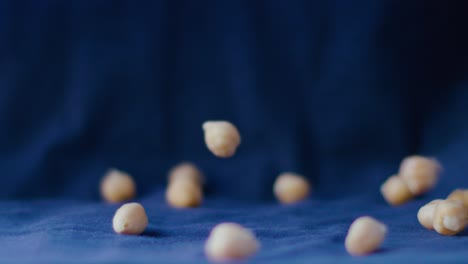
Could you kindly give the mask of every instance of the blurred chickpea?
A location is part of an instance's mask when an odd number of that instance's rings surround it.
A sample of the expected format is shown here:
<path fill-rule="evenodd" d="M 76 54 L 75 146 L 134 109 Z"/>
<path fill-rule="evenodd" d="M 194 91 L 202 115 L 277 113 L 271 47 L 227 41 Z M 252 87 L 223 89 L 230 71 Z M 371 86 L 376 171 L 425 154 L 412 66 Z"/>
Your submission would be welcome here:
<path fill-rule="evenodd" d="M 399 176 L 395 175 L 390 177 L 382 184 L 381 189 L 381 193 L 386 201 L 390 204 L 396 206 L 403 204 L 412 199 L 413 195 L 404 181 L 399 177 Z"/>
<path fill-rule="evenodd" d="M 435 211 L 438 204 L 444 200 L 438 199 L 434 200 L 420 208 L 417 215 L 418 220 L 422 226 L 430 230 L 433 230 L 433 226 L 434 218 Z"/>
<path fill-rule="evenodd" d="M 177 180 L 170 183 L 166 191 L 166 200 L 171 207 L 182 208 L 186 208 L 197 207 L 201 205 L 203 198 L 201 187 L 196 183 L 190 181 L 182 180 Z"/>
<path fill-rule="evenodd" d="M 454 235 L 464 230 L 466 226 L 467 222 L 468 209 L 465 207 L 461 201 L 445 200 L 438 203 L 435 209 L 434 216 L 433 226 L 435 230 L 439 233 L 443 235 Z"/>
<path fill-rule="evenodd" d="M 413 194 L 417 196 L 425 193 L 429 191 L 434 188 L 437 183 L 441 169 L 441 167 L 437 160 L 420 156 L 411 156 L 404 159 L 401 164 L 399 174 L 406 183 L 408 187 Z"/>
<path fill-rule="evenodd" d="M 260 247 L 260 245 L 252 231 L 249 230 L 236 223 L 222 223 L 213 228 L 205 244 L 205 253 L 208 257 L 210 259 L 214 261 L 220 261 L 241 260 L 249 257 L 258 251 Z"/>
<path fill-rule="evenodd" d="M 115 232 L 119 234 L 134 235 L 138 235 L 142 233 L 146 228 L 148 224 L 148 219 L 144 208 L 141 204 L 137 203 L 128 203 L 121 206 L 116 212 L 113 219 L 113 228 Z"/>
<path fill-rule="evenodd" d="M 204 182 L 204 177 L 201 171 L 193 164 L 189 162 L 183 162 L 173 167 L 169 173 L 169 183 L 176 181 L 182 180 L 186 180 L 191 181 L 198 184 L 202 186 Z"/>
<path fill-rule="evenodd" d="M 124 172 L 120 171 L 116 169 L 110 169 L 105 175 L 102 180 L 100 185 L 101 195 L 107 202 L 116 203 L 126 201 L 131 199 L 136 196 L 136 185 L 134 181 L 130 175 Z"/>
<path fill-rule="evenodd" d="M 451 192 L 447 198 L 447 200 L 455 200 L 462 201 L 465 207 L 468 207 L 468 190 L 466 189 L 457 189 L 456 191 L 455 189 L 452 193 Z"/>
<path fill-rule="evenodd" d="M 351 225 L 345 240 L 345 247 L 349 254 L 356 256 L 365 255 L 373 252 L 378 249 L 384 240 L 387 233 L 387 229 L 386 225 L 369 216 L 364 216 L 355 220 Z"/>
<path fill-rule="evenodd" d="M 308 182 L 303 176 L 291 172 L 287 172 L 279 175 L 274 184 L 273 191 L 276 197 L 281 203 L 288 204 L 295 203 L 303 200 L 307 198 L 310 192 L 311 187 Z"/>
<path fill-rule="evenodd" d="M 204 131 L 204 136 L 205 142 L 208 148 L 215 156 L 223 158 L 227 158 L 233 156 L 235 153 L 237 148 L 241 142 L 241 138 L 239 133 L 236 127 L 232 123 L 225 121 L 208 121 L 203 123 L 202 127 Z"/>

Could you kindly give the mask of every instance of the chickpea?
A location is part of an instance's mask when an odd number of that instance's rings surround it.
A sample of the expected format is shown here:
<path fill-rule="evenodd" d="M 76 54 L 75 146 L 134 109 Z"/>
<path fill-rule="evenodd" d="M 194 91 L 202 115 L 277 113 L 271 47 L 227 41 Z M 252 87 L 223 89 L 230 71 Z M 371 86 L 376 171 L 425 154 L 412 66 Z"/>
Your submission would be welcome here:
<path fill-rule="evenodd" d="M 345 241 L 345 247 L 349 254 L 356 256 L 365 255 L 370 253 L 378 249 L 384 240 L 387 233 L 387 229 L 386 225 L 369 216 L 360 217 L 353 222 L 350 227 Z"/>
<path fill-rule="evenodd" d="M 172 168 L 170 172 L 169 173 L 169 183 L 176 181 L 182 180 L 186 180 L 191 181 L 200 185 L 200 186 L 203 185 L 204 181 L 204 177 L 201 171 L 193 164 L 189 162 L 183 162 Z"/>
<path fill-rule="evenodd" d="M 247 229 L 236 223 L 222 223 L 213 228 L 205 244 L 205 253 L 212 261 L 221 261 L 240 260 L 249 257 L 258 251 L 260 247 L 260 244 L 251 230 Z"/>
<path fill-rule="evenodd" d="M 425 193 L 429 191 L 434 188 L 437 183 L 441 169 L 440 165 L 435 159 L 427 158 L 419 156 L 411 156 L 404 159 L 401 164 L 399 174 L 401 178 L 405 181 L 413 195 L 420 195 Z"/>
<path fill-rule="evenodd" d="M 128 203 L 121 206 L 116 212 L 113 219 L 113 228 L 115 232 L 119 234 L 134 235 L 138 235 L 142 233 L 146 228 L 148 224 L 148 219 L 144 208 L 141 204 L 137 203 Z"/>
<path fill-rule="evenodd" d="M 202 127 L 204 131 L 204 136 L 205 142 L 208 148 L 215 156 L 223 158 L 227 158 L 233 156 L 235 153 L 237 148 L 241 142 L 241 138 L 239 133 L 236 127 L 232 123 L 225 121 L 208 121 L 203 123 Z"/>
<path fill-rule="evenodd" d="M 447 200 L 457 200 L 462 201 L 465 207 L 468 207 L 468 189 L 456 189 L 458 190 L 454 190 L 452 193 L 451 192 L 447 198 Z"/>
<path fill-rule="evenodd" d="M 434 200 L 420 208 L 417 215 L 418 220 L 422 226 L 430 230 L 433 230 L 434 213 L 438 204 L 444 200 L 438 199 Z"/>
<path fill-rule="evenodd" d="M 107 202 L 116 203 L 121 202 L 132 199 L 136 196 L 136 185 L 134 181 L 130 175 L 124 172 L 120 171 L 116 169 L 110 169 L 105 175 L 102 180 L 100 185 L 101 195 Z"/>
<path fill-rule="evenodd" d="M 168 203 L 170 205 L 177 208 L 184 208 L 197 207 L 201 205 L 203 198 L 201 187 L 196 183 L 190 181 L 182 180 L 177 180 L 170 183 L 166 191 L 166 200 Z"/>
<path fill-rule="evenodd" d="M 443 201 L 439 202 L 435 209 L 433 225 L 435 230 L 439 233 L 443 235 L 454 235 L 464 230 L 466 226 L 467 222 L 468 209 L 462 204 L 464 203 L 460 201 L 448 200 Z"/>
<path fill-rule="evenodd" d="M 399 177 L 399 176 L 395 175 L 390 177 L 382 184 L 381 189 L 381 193 L 386 201 L 393 206 L 397 206 L 407 202 L 413 198 L 413 195 L 404 181 Z"/>
<path fill-rule="evenodd" d="M 308 182 L 304 177 L 294 173 L 288 172 L 279 175 L 274 184 L 273 191 L 276 197 L 281 203 L 288 204 L 295 203 L 300 201 L 306 199 L 310 192 L 311 187 Z"/>

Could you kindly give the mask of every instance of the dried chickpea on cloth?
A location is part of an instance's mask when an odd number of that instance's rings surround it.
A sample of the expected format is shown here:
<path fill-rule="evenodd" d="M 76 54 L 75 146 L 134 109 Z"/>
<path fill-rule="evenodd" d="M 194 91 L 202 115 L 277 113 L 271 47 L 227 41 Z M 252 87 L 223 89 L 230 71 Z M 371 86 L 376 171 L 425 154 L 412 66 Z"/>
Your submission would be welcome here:
<path fill-rule="evenodd" d="M 168 184 L 165 195 L 167 203 L 171 206 L 177 208 L 189 208 L 198 207 L 202 204 L 203 198 L 203 186 L 205 179 L 200 169 L 197 168 L 194 163 L 184 162 L 177 165 L 170 170 L 168 180 Z"/>

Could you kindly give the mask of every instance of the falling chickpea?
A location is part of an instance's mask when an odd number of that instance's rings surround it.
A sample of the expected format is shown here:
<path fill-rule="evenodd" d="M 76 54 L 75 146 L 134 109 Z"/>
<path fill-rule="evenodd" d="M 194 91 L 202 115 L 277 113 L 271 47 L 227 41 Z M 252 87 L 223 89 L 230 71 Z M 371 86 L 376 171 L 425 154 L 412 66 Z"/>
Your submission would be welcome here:
<path fill-rule="evenodd" d="M 113 219 L 113 228 L 115 232 L 119 234 L 132 235 L 138 235 L 142 233 L 146 228 L 148 224 L 148 219 L 144 208 L 141 204 L 137 203 L 128 203 L 121 206 L 116 212 Z"/>
<path fill-rule="evenodd" d="M 441 167 L 437 160 L 420 156 L 411 156 L 404 159 L 401 164 L 399 174 L 406 183 L 409 189 L 415 196 L 423 194 L 429 191 L 434 188 L 437 183 L 441 169 Z"/>
<path fill-rule="evenodd" d="M 444 200 L 439 199 L 435 200 L 434 200 L 420 208 L 417 215 L 418 220 L 422 226 L 430 230 L 433 230 L 434 215 L 436 208 L 439 203 L 443 201 Z"/>
<path fill-rule="evenodd" d="M 364 216 L 355 220 L 351 225 L 345 240 L 345 247 L 349 254 L 356 256 L 366 255 L 373 252 L 378 249 L 384 240 L 387 233 L 387 229 L 386 225 L 369 216 Z"/>
<path fill-rule="evenodd" d="M 434 230 L 443 235 L 454 235 L 464 230 L 467 224 L 468 209 L 463 205 L 463 202 L 454 200 L 445 200 L 438 203 L 435 209 L 433 223 Z"/>
<path fill-rule="evenodd" d="M 169 183 L 176 181 L 183 180 L 191 181 L 200 185 L 200 186 L 204 184 L 204 177 L 201 171 L 193 164 L 189 162 L 183 162 L 172 168 L 170 172 L 169 173 Z"/>
<path fill-rule="evenodd" d="M 256 253 L 260 249 L 260 244 L 251 230 L 247 229 L 236 223 L 222 223 L 213 228 L 205 244 L 205 253 L 210 260 L 217 261 L 222 261 L 239 260 L 247 258 Z"/>
<path fill-rule="evenodd" d="M 237 148 L 241 142 L 241 138 L 239 133 L 236 127 L 232 123 L 225 121 L 208 121 L 203 123 L 202 127 L 204 131 L 204 136 L 205 142 L 208 148 L 215 156 L 223 158 L 227 158 L 233 156 L 235 153 Z"/>
<path fill-rule="evenodd" d="M 168 187 L 166 191 L 166 200 L 171 207 L 180 208 L 186 208 L 197 207 L 201 205 L 203 198 L 202 189 L 201 191 L 201 186 L 196 183 L 190 181 L 180 180 L 176 180 L 178 181 L 171 182 Z"/>
<path fill-rule="evenodd" d="M 409 189 L 406 183 L 399 176 L 395 175 L 390 177 L 382 184 L 381 189 L 381 193 L 386 201 L 390 204 L 396 206 L 403 204 L 412 199 L 413 195 Z"/>
<path fill-rule="evenodd" d="M 101 182 L 100 188 L 102 197 L 107 201 L 112 203 L 116 203 L 126 201 L 131 199 L 135 197 L 136 193 L 136 185 L 134 181 L 130 175 L 124 172 L 120 171 L 116 169 L 110 169 L 103 178 Z"/>
<path fill-rule="evenodd" d="M 447 200 L 455 200 L 462 201 L 465 207 L 468 207 L 468 190 L 466 189 L 457 189 L 452 192 L 451 192 L 447 198 Z"/>
<path fill-rule="evenodd" d="M 274 184 L 273 191 L 276 197 L 281 203 L 288 204 L 294 203 L 298 202 L 307 198 L 310 192 L 310 186 L 307 180 L 303 176 L 293 173 L 287 172 L 279 175 Z"/>

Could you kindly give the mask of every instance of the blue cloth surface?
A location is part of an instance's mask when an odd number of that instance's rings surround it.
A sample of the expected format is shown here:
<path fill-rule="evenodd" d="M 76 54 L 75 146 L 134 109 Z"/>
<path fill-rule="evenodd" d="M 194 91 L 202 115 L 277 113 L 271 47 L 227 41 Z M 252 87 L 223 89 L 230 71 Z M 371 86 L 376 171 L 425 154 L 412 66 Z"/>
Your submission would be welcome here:
<path fill-rule="evenodd" d="M 397 261 L 462 262 L 467 259 L 466 236 L 444 237 L 423 229 L 416 222 L 416 210 L 425 202 L 445 196 L 456 187 L 468 187 L 468 70 L 467 1 L 346 1 L 280 1 L 171 1 L 64 1 L 56 0 L 30 1 L 0 0 L 0 262 L 137 262 L 204 261 L 202 247 L 210 229 L 220 221 L 235 221 L 254 229 L 264 246 L 254 260 L 273 262 L 362 262 L 393 263 Z M 148 209 L 151 225 L 145 237 L 116 236 L 111 229 L 111 219 L 116 206 L 101 204 L 98 189 L 101 177 L 110 166 L 130 173 L 138 185 L 138 197 Z M 399 208 L 388 207 L 379 193 L 380 184 L 397 170 L 402 157 L 419 154 L 437 157 L 445 169 L 434 192 Z M 186 159 L 200 166 L 207 179 L 205 204 L 199 209 L 180 211 L 167 208 L 162 195 L 169 168 Z M 375 216 L 390 226 L 390 232 L 382 250 L 367 258 L 351 258 L 344 252 L 343 241 L 348 227 L 354 218 L 363 214 Z M 236 125 L 242 134 L 242 143 L 235 156 L 229 159 L 217 159 L 205 148 L 201 124 L 210 119 L 230 120 Z M 309 201 L 289 207 L 277 205 L 272 194 L 272 185 L 278 173 L 292 170 L 304 175 L 312 182 L 314 191 Z"/>
<path fill-rule="evenodd" d="M 423 229 L 416 220 L 416 212 L 424 201 L 418 200 L 394 210 L 383 203 L 370 202 L 364 197 L 351 197 L 346 200 L 322 200 L 314 199 L 292 206 L 282 206 L 275 203 L 246 203 L 223 199 L 207 199 L 202 208 L 179 210 L 168 207 L 163 201 L 163 195 L 156 193 L 139 201 L 146 207 L 150 223 L 146 232 L 141 236 L 129 236 L 115 235 L 110 224 L 117 205 L 68 201 L 1 202 L 0 218 L 0 262 L 39 263 L 178 263 L 207 263 L 203 250 L 205 241 L 212 227 L 220 222 L 234 221 L 254 230 L 262 246 L 260 251 L 250 260 L 255 263 L 433 263 L 466 263 L 468 232 L 452 237 L 445 237 Z M 351 257 L 346 253 L 343 242 L 350 223 L 357 217 L 362 215 L 371 215 L 388 224 L 389 233 L 381 249 L 372 255 L 365 257 Z"/>

